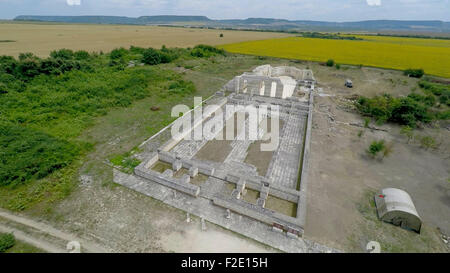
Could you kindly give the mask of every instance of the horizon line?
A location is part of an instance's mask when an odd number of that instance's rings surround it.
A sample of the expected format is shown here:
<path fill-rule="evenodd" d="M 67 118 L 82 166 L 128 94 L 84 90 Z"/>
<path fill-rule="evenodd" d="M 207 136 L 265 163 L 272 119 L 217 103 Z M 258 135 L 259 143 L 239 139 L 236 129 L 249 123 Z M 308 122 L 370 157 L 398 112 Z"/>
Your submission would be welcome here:
<path fill-rule="evenodd" d="M 100 14 L 92 15 L 46 15 L 26 14 L 22 14 L 14 17 L 15 18 L 8 19 L 4 18 L 0 18 L 0 20 L 14 20 L 20 16 L 41 16 L 64 17 L 123 17 L 127 18 L 136 19 L 143 17 L 171 16 L 184 17 L 205 17 L 210 20 L 214 21 L 235 20 L 261 19 L 283 20 L 292 22 L 297 21 L 323 22 L 330 23 L 353 23 L 357 22 L 378 21 L 393 21 L 406 22 L 410 21 L 423 22 L 439 22 L 450 23 L 450 21 L 434 19 L 422 19 L 418 20 L 412 19 L 371 19 L 351 21 L 333 21 L 319 20 L 297 19 L 287 19 L 271 17 L 257 17 L 237 18 L 221 19 L 217 19 L 211 18 L 206 15 L 183 15 L 171 14 L 149 15 L 143 15 L 135 17 L 134 16 L 116 15 L 98 15 Z"/>

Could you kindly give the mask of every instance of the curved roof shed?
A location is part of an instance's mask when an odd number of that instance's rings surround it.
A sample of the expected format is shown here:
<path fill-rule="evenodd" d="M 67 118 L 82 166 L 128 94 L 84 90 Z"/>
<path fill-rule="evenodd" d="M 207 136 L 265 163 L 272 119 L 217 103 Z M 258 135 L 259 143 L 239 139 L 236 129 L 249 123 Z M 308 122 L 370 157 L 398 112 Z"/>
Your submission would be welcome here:
<path fill-rule="evenodd" d="M 391 223 L 395 225 L 400 226 L 405 229 L 412 230 L 420 233 L 422 221 L 416 210 L 416 209 L 410 196 L 408 193 L 402 190 L 394 188 L 387 188 L 382 190 L 377 194 L 375 196 L 375 201 L 377 209 L 378 217 L 383 221 Z"/>

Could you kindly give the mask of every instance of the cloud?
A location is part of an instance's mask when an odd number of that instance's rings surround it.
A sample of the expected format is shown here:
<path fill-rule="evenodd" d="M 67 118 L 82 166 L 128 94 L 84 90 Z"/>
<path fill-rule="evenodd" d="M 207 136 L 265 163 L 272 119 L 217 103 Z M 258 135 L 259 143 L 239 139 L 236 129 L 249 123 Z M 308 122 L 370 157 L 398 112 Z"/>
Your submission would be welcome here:
<path fill-rule="evenodd" d="M 77 5 L 77 6 L 81 5 L 81 0 L 66 0 L 66 1 L 69 6 L 73 6 Z"/>
<path fill-rule="evenodd" d="M 366 0 L 367 4 L 370 6 L 381 6 L 381 0 Z"/>

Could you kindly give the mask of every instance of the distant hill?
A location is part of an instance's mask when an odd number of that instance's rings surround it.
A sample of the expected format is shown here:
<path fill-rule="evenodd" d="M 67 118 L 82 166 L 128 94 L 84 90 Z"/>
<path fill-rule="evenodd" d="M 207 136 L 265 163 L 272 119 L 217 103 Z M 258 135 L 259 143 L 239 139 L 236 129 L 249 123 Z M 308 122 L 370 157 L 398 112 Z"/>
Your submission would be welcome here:
<path fill-rule="evenodd" d="M 212 20 L 205 16 L 182 16 L 164 15 L 161 15 L 157 16 L 142 16 L 136 19 L 140 22 L 145 23 L 163 23 L 182 22 L 211 22 Z"/>
<path fill-rule="evenodd" d="M 44 16 L 24 15 L 20 15 L 13 19 L 16 21 L 32 21 L 53 22 L 76 23 L 82 23 L 103 24 L 139 24 L 136 18 L 116 16 Z"/>
<path fill-rule="evenodd" d="M 297 20 L 291 20 L 268 18 L 230 19 L 226 20 L 213 20 L 205 16 L 182 16 L 170 15 L 144 16 L 136 18 L 117 16 L 44 16 L 22 15 L 15 18 L 16 21 L 32 21 L 53 22 L 76 23 L 109 24 L 121 24 L 144 25 L 159 24 L 188 26 L 195 23 L 196 26 L 201 25 L 206 27 L 227 28 L 267 30 L 275 31 L 278 30 L 284 31 L 293 30 L 309 30 L 328 31 L 351 30 L 384 31 L 409 31 L 432 32 L 441 32 L 450 33 L 450 22 L 436 21 L 411 21 L 389 20 L 378 20 L 351 22 L 333 22 L 319 21 Z"/>

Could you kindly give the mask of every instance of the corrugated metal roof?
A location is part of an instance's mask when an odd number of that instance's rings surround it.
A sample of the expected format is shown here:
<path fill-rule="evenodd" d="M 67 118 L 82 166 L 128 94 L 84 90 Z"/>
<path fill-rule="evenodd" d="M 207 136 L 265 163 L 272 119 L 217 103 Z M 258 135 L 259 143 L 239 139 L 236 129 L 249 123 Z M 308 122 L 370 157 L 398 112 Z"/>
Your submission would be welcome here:
<path fill-rule="evenodd" d="M 394 188 L 388 188 L 381 190 L 380 195 L 383 195 L 383 201 L 384 204 L 378 208 L 380 216 L 381 218 L 386 212 L 397 211 L 403 211 L 412 214 L 416 216 L 420 219 L 416 209 L 410 196 L 408 193 L 402 190 Z"/>

